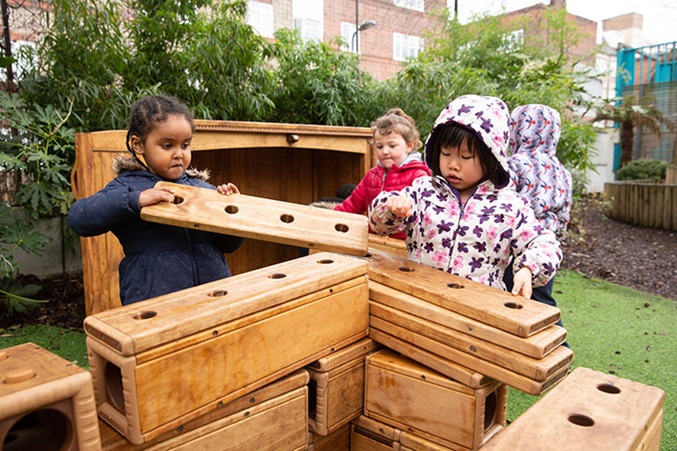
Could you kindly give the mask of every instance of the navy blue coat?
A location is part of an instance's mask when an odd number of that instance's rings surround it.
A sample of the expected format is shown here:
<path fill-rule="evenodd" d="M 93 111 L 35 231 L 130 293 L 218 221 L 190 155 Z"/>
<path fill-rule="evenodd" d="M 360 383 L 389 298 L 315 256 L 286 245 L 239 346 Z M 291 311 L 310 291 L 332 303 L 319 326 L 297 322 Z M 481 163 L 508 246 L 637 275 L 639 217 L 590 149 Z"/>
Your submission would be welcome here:
<path fill-rule="evenodd" d="M 129 304 L 230 276 L 230 271 L 223 252 L 234 252 L 242 245 L 242 238 L 145 221 L 140 218 L 139 198 L 140 192 L 154 187 L 162 178 L 143 170 L 122 170 L 117 177 L 94 195 L 76 201 L 71 207 L 68 218 L 69 226 L 80 236 L 95 236 L 111 231 L 121 243 L 125 255 L 119 266 L 120 284 L 120 297 L 123 305 Z M 185 173 L 173 183 L 215 189 L 214 186 L 199 178 L 189 176 Z"/>

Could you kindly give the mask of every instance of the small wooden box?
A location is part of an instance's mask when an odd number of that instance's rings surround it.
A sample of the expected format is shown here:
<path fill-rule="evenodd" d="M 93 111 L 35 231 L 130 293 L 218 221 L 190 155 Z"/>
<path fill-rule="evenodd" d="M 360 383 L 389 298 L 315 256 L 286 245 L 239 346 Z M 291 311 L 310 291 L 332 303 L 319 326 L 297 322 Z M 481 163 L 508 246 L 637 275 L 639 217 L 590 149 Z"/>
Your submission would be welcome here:
<path fill-rule="evenodd" d="M 312 432 L 321 435 L 327 435 L 348 422 L 362 413 L 364 398 L 364 377 L 365 357 L 379 348 L 378 344 L 369 338 L 365 338 L 358 342 L 348 346 L 312 363 L 306 367 L 310 374 L 310 387 L 309 427 Z"/>
<path fill-rule="evenodd" d="M 563 381 L 533 405 L 501 433 L 490 440 L 483 449 L 487 451 L 514 451 L 529 442 L 529 450 L 540 451 L 552 450 L 575 451 L 584 449 L 621 451 L 628 450 L 655 451 L 659 450 L 662 413 L 665 395 L 661 389 L 609 375 L 579 366 Z"/>
<path fill-rule="evenodd" d="M 368 417 L 361 415 L 351 422 L 350 451 L 377 451 L 400 450 L 400 440 L 401 431 L 398 429 Z"/>
<path fill-rule="evenodd" d="M 350 421 L 327 435 L 321 435 L 308 431 L 308 451 L 346 451 L 350 449 Z"/>
<path fill-rule="evenodd" d="M 484 387 L 477 389 L 470 388 L 438 373 L 393 351 L 386 349 L 368 356 L 366 365 L 365 402 L 364 410 L 366 416 L 448 448 L 478 449 L 492 436 L 505 427 L 507 400 L 507 386 L 496 381 Z"/>
<path fill-rule="evenodd" d="M 301 369 L 224 405 L 207 414 L 190 421 L 181 427 L 171 431 L 140 445 L 134 445 L 104 422 L 100 422 L 102 447 L 103 451 L 129 451 L 177 449 L 202 449 L 210 443 L 219 442 L 218 450 L 267 450 L 271 451 L 304 449 L 307 438 L 307 419 L 302 418 L 307 412 L 307 384 L 309 380 L 308 371 Z M 305 407 L 301 401 L 306 401 Z"/>
<path fill-rule="evenodd" d="M 47 446 L 51 449 L 74 451 L 100 450 L 101 446 L 92 381 L 90 373 L 33 343 L 27 343 L 0 351 L 0 442 L 5 450 L 19 450 L 42 449 Z"/>
<path fill-rule="evenodd" d="M 94 315 L 85 319 L 85 329 L 99 415 L 133 443 L 139 444 L 159 436 L 234 399 L 271 382 L 366 336 L 368 325 L 368 293 L 365 263 L 359 259 L 337 254 L 320 253 Z"/>

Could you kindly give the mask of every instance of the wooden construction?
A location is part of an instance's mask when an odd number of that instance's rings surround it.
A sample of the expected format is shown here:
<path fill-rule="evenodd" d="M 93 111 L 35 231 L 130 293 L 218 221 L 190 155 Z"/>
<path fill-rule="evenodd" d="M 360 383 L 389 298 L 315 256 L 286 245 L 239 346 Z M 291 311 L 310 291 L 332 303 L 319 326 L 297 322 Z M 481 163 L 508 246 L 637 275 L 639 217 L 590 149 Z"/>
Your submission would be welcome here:
<path fill-rule="evenodd" d="M 338 429 L 363 412 L 364 391 L 364 369 L 366 356 L 380 348 L 379 344 L 368 338 L 358 341 L 310 364 L 306 367 L 310 375 L 310 384 L 309 429 L 317 435 L 327 435 Z"/>
<path fill-rule="evenodd" d="M 312 432 L 308 432 L 308 451 L 345 451 L 350 450 L 350 430 L 351 424 L 348 422 L 342 426 L 327 435 L 323 436 Z"/>
<path fill-rule="evenodd" d="M 364 256 L 368 248 L 368 226 L 366 216 L 329 210 L 320 210 L 315 207 L 239 194 L 224 196 L 213 190 L 176 184 L 167 182 L 158 182 L 156 188 L 167 187 L 174 191 L 175 203 L 161 203 L 146 207 L 141 210 L 141 216 L 144 220 L 182 227 L 251 238 L 294 246 Z"/>
<path fill-rule="evenodd" d="M 382 350 L 367 357 L 365 387 L 365 416 L 451 449 L 478 449 L 491 437 L 506 426 L 507 386 L 496 381 L 480 389 L 474 389 L 461 384 L 390 350 Z"/>
<path fill-rule="evenodd" d="M 210 170 L 212 184 L 235 182 L 242 194 L 306 205 L 322 197 L 333 196 L 342 183 L 358 183 L 373 163 L 369 142 L 371 129 L 363 128 L 267 123 L 197 120 L 192 143 L 192 167 Z M 111 232 L 100 236 L 81 239 L 86 310 L 88 315 L 120 306 L 118 272 L 118 265 L 123 256 L 121 247 Z M 125 146 L 126 130 L 110 130 L 97 132 L 76 134 L 76 159 L 71 178 L 73 191 L 77 199 L 92 195 L 113 179 L 112 160 L 119 155 L 128 153 Z M 272 265 L 298 257 L 298 249 L 291 246 L 249 239 L 239 250 L 227 256 L 232 273 L 238 274 Z"/>
<path fill-rule="evenodd" d="M 398 429 L 362 415 L 351 422 L 351 432 L 350 451 L 377 451 L 400 450 L 400 445 L 399 440 L 402 432 Z"/>
<path fill-rule="evenodd" d="M 408 252 L 405 241 L 386 236 L 381 236 L 370 233 L 368 236 L 369 248 L 376 251 L 389 253 L 404 258 L 408 258 Z"/>
<path fill-rule="evenodd" d="M 193 450 L 202 449 L 212 443 L 218 443 L 218 449 L 226 451 L 239 450 L 246 451 L 255 449 L 272 451 L 305 449 L 307 428 L 307 394 L 308 372 L 301 369 L 224 405 L 202 416 L 188 422 L 181 428 L 177 428 L 143 444 L 137 445 L 132 444 L 103 421 L 99 422 L 103 451 L 127 451 L 179 449 Z"/>
<path fill-rule="evenodd" d="M 677 183 L 644 183 L 636 181 L 619 181 L 604 183 L 605 199 L 611 207 L 607 213 L 609 217 L 625 223 L 636 225 L 643 227 L 656 228 L 677 231 Z"/>
<path fill-rule="evenodd" d="M 368 294 L 365 261 L 340 254 L 319 253 L 87 317 L 84 324 L 99 415 L 131 442 L 137 444 L 150 440 L 245 394 L 365 337 L 368 329 Z"/>
<path fill-rule="evenodd" d="M 71 451 L 101 450 L 101 446 L 92 381 L 90 373 L 52 353 L 32 343 L 28 343 L 0 350 L 0 376 L 2 380 L 0 387 L 0 442 L 5 451 L 17 450 L 44 449 L 46 443 L 52 444 L 52 449 Z"/>
<path fill-rule="evenodd" d="M 513 422 L 506 430 L 490 440 L 483 449 L 487 451 L 515 450 L 525 443 L 529 443 L 529 449 L 535 451 L 556 450 L 632 450 L 655 451 L 659 450 L 662 413 L 665 394 L 661 389 L 623 379 L 579 366 L 565 380 L 533 405 Z"/>

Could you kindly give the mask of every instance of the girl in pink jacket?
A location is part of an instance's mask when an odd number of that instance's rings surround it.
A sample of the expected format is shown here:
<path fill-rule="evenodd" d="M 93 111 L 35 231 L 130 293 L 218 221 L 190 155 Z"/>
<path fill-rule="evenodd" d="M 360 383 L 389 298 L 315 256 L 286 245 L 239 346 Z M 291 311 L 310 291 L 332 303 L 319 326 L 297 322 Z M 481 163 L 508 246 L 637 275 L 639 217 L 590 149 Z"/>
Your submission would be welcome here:
<path fill-rule="evenodd" d="M 351 195 L 340 204 L 336 206 L 334 210 L 360 214 L 366 213 L 372 200 L 381 192 L 398 191 L 411 184 L 416 179 L 423 176 L 430 177 L 431 171 L 422 160 L 421 154 L 417 151 L 422 145 L 413 119 L 400 108 L 393 108 L 384 115 L 375 120 L 371 125 L 373 133 L 372 146 L 376 153 L 378 160 L 377 166 L 369 170 L 353 191 Z M 394 238 L 404 239 L 404 234 L 400 232 L 390 235 Z"/>

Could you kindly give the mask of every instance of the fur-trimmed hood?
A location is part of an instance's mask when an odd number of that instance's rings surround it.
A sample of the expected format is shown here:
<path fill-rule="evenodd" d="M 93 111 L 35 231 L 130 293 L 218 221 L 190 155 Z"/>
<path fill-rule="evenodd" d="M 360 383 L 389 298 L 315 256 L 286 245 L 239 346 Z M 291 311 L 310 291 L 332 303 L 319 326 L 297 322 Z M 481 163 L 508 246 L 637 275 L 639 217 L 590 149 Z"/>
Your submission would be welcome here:
<path fill-rule="evenodd" d="M 112 166 L 112 170 L 116 178 L 123 170 L 134 171 L 148 171 L 148 169 L 141 164 L 138 160 L 125 154 L 119 154 L 113 161 Z M 210 174 L 209 170 L 200 170 L 190 167 L 184 173 L 189 177 L 197 178 L 206 181 L 210 178 Z"/>

